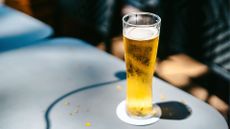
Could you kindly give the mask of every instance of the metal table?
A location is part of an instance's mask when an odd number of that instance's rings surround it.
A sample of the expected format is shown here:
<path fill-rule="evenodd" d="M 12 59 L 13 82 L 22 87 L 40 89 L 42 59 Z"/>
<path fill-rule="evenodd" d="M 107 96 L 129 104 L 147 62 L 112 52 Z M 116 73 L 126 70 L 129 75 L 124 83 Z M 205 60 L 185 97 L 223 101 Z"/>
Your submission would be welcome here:
<path fill-rule="evenodd" d="M 31 17 L 25 14 L 6 6 L 2 4 L 0 4 L 0 51 L 8 50 L 10 49 L 28 45 L 32 44 L 49 36 L 52 35 L 53 31 L 52 28 L 38 20 Z"/>
<path fill-rule="evenodd" d="M 35 45 L 5 52 L 0 54 L 0 129 L 82 129 L 86 128 L 97 129 L 152 129 L 150 128 L 163 129 L 228 129 L 228 125 L 222 116 L 214 109 L 205 103 L 157 78 L 154 78 L 153 88 L 154 102 L 158 102 L 162 109 L 163 116 L 157 123 L 145 126 L 135 126 L 127 124 L 118 119 L 116 115 L 116 108 L 119 103 L 125 99 L 125 75 L 124 77 L 125 66 L 124 62 L 91 46 L 80 40 L 68 38 L 57 38 L 40 42 Z"/>

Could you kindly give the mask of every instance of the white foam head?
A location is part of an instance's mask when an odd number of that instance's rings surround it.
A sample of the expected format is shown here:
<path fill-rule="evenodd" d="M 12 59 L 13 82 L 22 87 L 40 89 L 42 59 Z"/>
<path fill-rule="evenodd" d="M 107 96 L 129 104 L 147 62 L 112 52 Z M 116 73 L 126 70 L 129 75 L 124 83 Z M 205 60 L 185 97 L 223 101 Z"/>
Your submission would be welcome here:
<path fill-rule="evenodd" d="M 130 39 L 137 40 L 147 40 L 152 39 L 158 36 L 159 34 L 159 32 L 156 27 L 128 27 L 130 28 L 126 28 L 123 33 L 124 36 Z"/>

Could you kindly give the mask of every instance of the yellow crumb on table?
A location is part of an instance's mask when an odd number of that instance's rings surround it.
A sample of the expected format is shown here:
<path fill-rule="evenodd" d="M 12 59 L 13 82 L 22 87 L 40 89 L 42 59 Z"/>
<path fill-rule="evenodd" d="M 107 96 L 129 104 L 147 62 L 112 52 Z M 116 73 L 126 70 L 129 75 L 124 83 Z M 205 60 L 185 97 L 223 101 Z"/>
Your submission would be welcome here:
<path fill-rule="evenodd" d="M 91 124 L 90 122 L 86 122 L 85 125 L 86 126 L 88 127 L 92 125 Z"/>
<path fill-rule="evenodd" d="M 122 86 L 119 85 L 115 88 L 119 91 L 121 91 L 122 90 Z"/>
<path fill-rule="evenodd" d="M 64 106 L 69 106 L 70 104 L 70 102 L 66 101 L 64 102 Z"/>

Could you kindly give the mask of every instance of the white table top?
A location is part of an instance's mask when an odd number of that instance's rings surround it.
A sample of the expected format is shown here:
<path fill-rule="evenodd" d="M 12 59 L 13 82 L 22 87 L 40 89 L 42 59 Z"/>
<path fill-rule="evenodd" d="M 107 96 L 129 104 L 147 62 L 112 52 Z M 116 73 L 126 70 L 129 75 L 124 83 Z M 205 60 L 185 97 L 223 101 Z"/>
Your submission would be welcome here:
<path fill-rule="evenodd" d="M 164 115 L 157 123 L 146 126 L 135 126 L 127 124 L 119 120 L 116 115 L 116 107 L 121 101 L 125 99 L 125 80 L 119 79 L 117 75 L 122 75 L 121 73 L 125 71 L 125 63 L 122 61 L 112 56 L 92 47 L 77 39 L 63 38 L 56 38 L 39 43 L 36 45 L 13 50 L 6 52 L 0 53 L 0 129 L 82 129 L 86 128 L 99 129 L 151 129 L 149 128 L 163 129 L 228 129 L 228 126 L 223 117 L 214 109 L 205 103 L 174 87 L 157 78 L 154 78 L 153 91 L 154 102 L 160 103 L 165 108 Z M 185 113 L 181 102 L 185 103 L 192 112 L 187 116 L 182 117 Z M 88 122 L 88 126 L 84 125 Z"/>
<path fill-rule="evenodd" d="M 53 31 L 52 28 L 38 20 L 27 15 L 23 13 L 13 9 L 2 4 L 0 4 L 0 51 L 7 50 L 13 48 L 19 47 L 31 44 L 39 40 L 41 40 L 51 35 L 52 35 Z"/>

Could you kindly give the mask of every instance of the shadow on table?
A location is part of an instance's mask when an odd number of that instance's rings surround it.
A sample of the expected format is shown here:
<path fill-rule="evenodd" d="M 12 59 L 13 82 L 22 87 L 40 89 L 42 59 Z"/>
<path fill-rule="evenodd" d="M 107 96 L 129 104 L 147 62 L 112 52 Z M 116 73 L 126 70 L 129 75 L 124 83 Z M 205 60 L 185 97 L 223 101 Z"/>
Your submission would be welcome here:
<path fill-rule="evenodd" d="M 126 73 L 124 71 L 120 71 L 115 73 L 115 77 L 119 78 L 118 79 L 113 81 L 104 82 L 96 84 L 89 85 L 85 86 L 82 86 L 82 88 L 77 88 L 79 89 L 74 90 L 63 95 L 52 102 L 47 109 L 45 113 L 45 119 L 46 125 L 46 129 L 50 129 L 51 125 L 49 115 L 54 106 L 62 100 L 71 95 L 75 94 L 75 93 L 90 89 L 100 87 L 105 86 L 109 84 L 115 83 L 123 80 L 126 78 Z"/>
<path fill-rule="evenodd" d="M 158 104 L 160 107 L 162 112 L 161 119 L 180 120 L 184 119 L 191 115 L 191 111 L 193 110 L 183 103 L 175 101 L 169 101 L 167 102 L 158 103 Z M 122 80 L 126 79 L 126 72 L 122 71 L 121 72 L 117 72 L 115 76 L 120 79 Z"/>
<path fill-rule="evenodd" d="M 161 119 L 179 120 L 185 119 L 186 118 L 191 115 L 192 110 L 186 105 L 180 102 L 174 101 L 169 101 L 167 102 L 157 103 L 158 106 L 160 106 L 162 114 L 161 117 Z"/>
<path fill-rule="evenodd" d="M 65 94 L 62 96 L 58 98 L 54 101 L 53 102 L 47 109 L 45 113 L 45 119 L 46 125 L 46 129 L 50 129 L 51 125 L 49 117 L 49 115 L 53 107 L 62 100 L 69 96 L 78 92 L 79 92 L 90 89 L 100 87 L 105 86 L 109 84 L 115 83 L 120 81 L 122 80 L 117 80 L 113 81 L 110 81 L 96 84 L 88 85 L 89 86 L 84 86 L 81 88 L 77 89 Z"/>
<path fill-rule="evenodd" d="M 190 115 L 191 114 L 191 110 L 185 105 L 182 103 L 174 101 L 171 101 L 167 102 L 157 103 L 160 107 L 162 111 L 162 114 L 161 119 L 172 119 L 177 120 L 184 119 Z M 46 129 L 50 129 L 51 125 L 49 116 L 51 111 L 55 105 L 65 98 L 78 92 L 79 92 L 90 89 L 100 87 L 105 86 L 109 84 L 115 83 L 123 80 L 126 79 L 126 74 L 124 71 L 120 71 L 120 72 L 115 73 L 115 77 L 119 78 L 118 79 L 113 81 L 104 82 L 96 84 L 88 85 L 89 86 L 84 86 L 81 88 L 77 88 L 79 89 L 74 90 L 63 95 L 52 102 L 47 109 L 45 113 L 45 115 Z"/>

